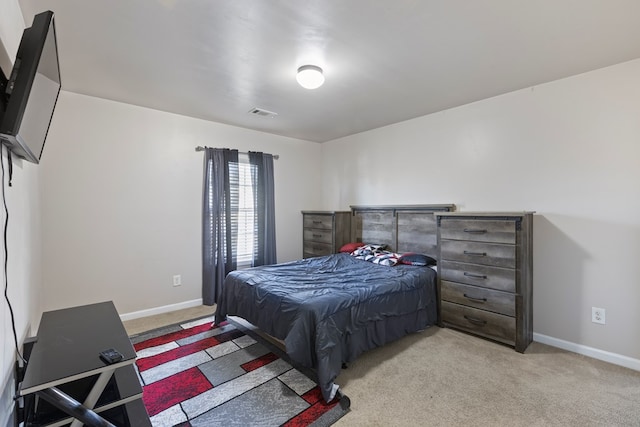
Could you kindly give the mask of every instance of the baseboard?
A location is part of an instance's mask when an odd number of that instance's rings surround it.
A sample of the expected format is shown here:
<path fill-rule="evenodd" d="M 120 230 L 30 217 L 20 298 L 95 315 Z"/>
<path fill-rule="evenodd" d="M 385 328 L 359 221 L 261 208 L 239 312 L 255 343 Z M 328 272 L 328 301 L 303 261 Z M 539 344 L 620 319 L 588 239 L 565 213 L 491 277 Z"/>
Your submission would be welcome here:
<path fill-rule="evenodd" d="M 621 366 L 638 371 L 640 371 L 640 360 L 626 356 L 606 351 L 583 345 L 548 336 L 536 333 L 534 333 L 533 336 L 534 341 L 556 347 L 606 362 Z"/>
<path fill-rule="evenodd" d="M 155 315 L 174 311 L 189 308 L 196 307 L 203 304 L 202 298 L 199 299 L 158 307 L 153 308 L 120 315 L 121 320 L 124 321 Z"/>
<path fill-rule="evenodd" d="M 12 404 L 11 409 L 7 410 L 6 414 L 2 414 L 2 416 L 0 416 L 0 426 L 9 427 L 13 427 L 17 425 L 17 423 L 15 419 L 15 404 Z M 3 421 L 2 418 L 6 418 Z"/>
<path fill-rule="evenodd" d="M 16 374 L 14 369 L 10 369 L 6 373 L 5 381 L 4 385 L 0 385 L 0 427 L 12 427 L 16 425 L 16 407 L 14 398 L 16 395 Z"/>

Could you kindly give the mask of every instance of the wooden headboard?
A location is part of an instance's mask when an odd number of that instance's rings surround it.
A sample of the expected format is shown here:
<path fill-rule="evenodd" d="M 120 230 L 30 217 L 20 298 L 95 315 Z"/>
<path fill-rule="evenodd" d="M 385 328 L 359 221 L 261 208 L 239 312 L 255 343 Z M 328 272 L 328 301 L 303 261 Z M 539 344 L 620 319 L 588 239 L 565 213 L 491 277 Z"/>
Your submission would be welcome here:
<path fill-rule="evenodd" d="M 376 244 L 386 244 L 391 251 L 400 252 L 416 252 L 425 254 L 437 258 L 437 232 L 434 212 L 450 212 L 455 210 L 455 204 L 438 204 L 436 205 L 357 206 L 351 206 L 352 217 L 351 222 L 351 233 L 352 241 Z"/>

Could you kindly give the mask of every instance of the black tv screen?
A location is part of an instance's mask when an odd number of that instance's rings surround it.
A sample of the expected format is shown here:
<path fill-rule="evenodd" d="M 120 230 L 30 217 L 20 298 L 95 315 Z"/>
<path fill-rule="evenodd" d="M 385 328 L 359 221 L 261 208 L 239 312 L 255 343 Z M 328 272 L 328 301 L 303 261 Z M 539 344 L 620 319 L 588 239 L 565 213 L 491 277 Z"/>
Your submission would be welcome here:
<path fill-rule="evenodd" d="M 12 71 L 8 79 L 4 78 L 4 105 L 0 114 L 0 140 L 9 147 L 12 153 L 33 163 L 39 163 L 61 86 L 56 36 L 53 11 L 46 11 L 35 16 L 31 27 L 24 30 Z"/>

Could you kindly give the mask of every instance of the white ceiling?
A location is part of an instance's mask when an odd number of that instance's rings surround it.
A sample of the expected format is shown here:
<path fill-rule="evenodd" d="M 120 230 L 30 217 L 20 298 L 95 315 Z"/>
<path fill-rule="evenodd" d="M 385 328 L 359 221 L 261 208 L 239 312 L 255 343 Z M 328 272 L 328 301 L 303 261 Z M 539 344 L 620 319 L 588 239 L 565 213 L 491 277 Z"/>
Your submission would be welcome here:
<path fill-rule="evenodd" d="M 640 57 L 640 0 L 227 0 L 19 0 L 28 27 L 34 14 L 47 8 L 55 12 L 63 89 L 70 91 L 194 117 L 312 141 L 322 142 Z M 321 88 L 309 91 L 296 84 L 295 69 L 304 64 L 320 65 L 325 71 L 326 82 Z M 279 113 L 275 118 L 255 116 L 248 113 L 254 106 Z"/>

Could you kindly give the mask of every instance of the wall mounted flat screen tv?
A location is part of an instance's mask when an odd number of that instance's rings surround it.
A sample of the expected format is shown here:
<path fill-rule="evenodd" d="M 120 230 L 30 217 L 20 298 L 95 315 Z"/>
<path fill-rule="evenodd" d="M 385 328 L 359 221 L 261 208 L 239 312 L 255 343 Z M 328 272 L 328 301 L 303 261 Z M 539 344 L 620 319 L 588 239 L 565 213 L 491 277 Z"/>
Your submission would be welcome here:
<path fill-rule="evenodd" d="M 0 110 L 0 140 L 9 147 L 12 153 L 33 163 L 39 163 L 61 86 L 56 36 L 53 11 L 46 11 L 35 16 L 31 27 L 24 30 L 12 71 L 8 79 L 0 69 L 0 83 L 3 87 L 1 95 Z"/>

